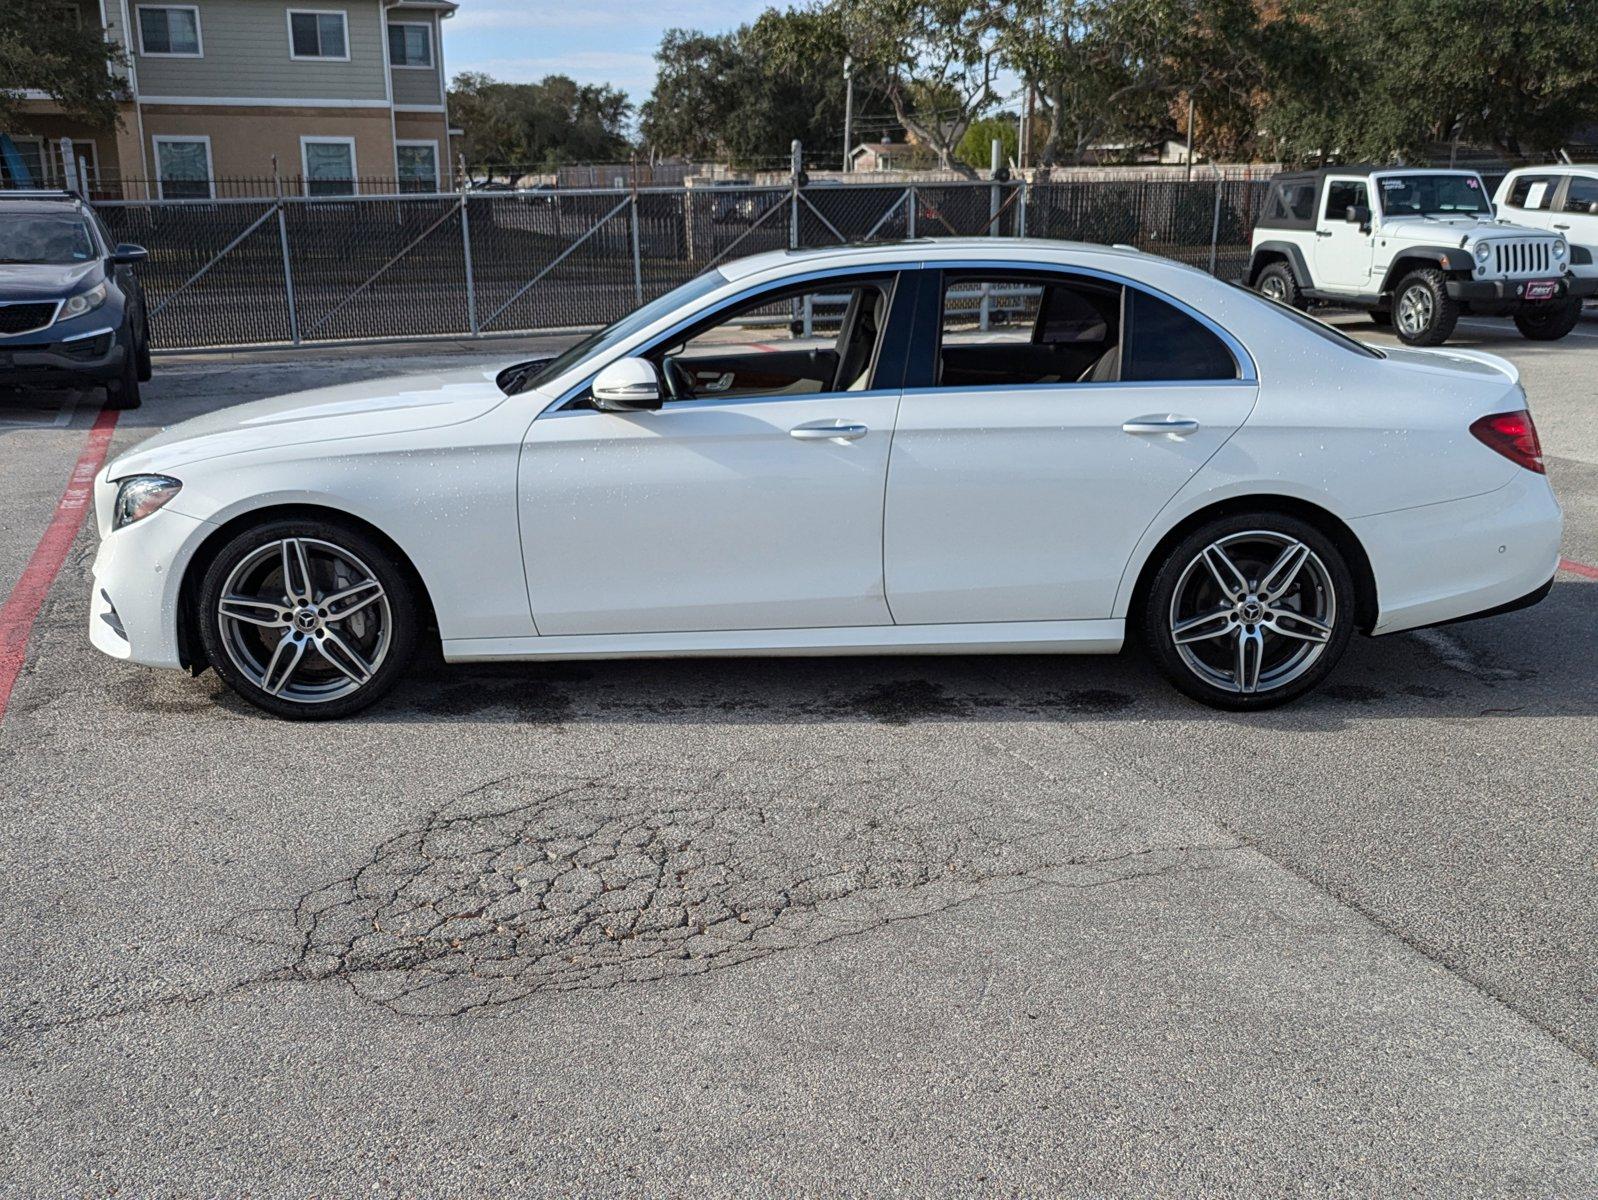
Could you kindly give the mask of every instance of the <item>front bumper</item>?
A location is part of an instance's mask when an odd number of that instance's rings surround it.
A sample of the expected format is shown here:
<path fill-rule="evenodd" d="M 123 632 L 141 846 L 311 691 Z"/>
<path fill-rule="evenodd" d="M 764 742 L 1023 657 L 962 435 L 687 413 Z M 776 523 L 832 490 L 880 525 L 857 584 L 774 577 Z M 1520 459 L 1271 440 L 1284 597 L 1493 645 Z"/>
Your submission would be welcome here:
<path fill-rule="evenodd" d="M 182 577 L 194 553 L 213 527 L 208 523 L 165 508 L 114 533 L 101 530 L 101 542 L 92 567 L 93 578 L 90 611 L 90 640 L 95 647 L 116 658 L 156 667 L 178 668 L 182 666 L 178 632 L 178 618 Z M 103 479 L 97 481 L 97 491 L 113 486 Z"/>
<path fill-rule="evenodd" d="M 87 380 L 100 381 L 114 379 L 120 375 L 127 350 L 121 343 L 117 326 L 104 322 L 80 321 L 60 324 L 38 333 L 16 338 L 0 338 L 0 386 L 33 387 L 72 387 Z M 63 328 L 67 324 L 84 326 L 77 330 Z"/>
<path fill-rule="evenodd" d="M 1372 563 L 1380 610 L 1372 633 L 1384 634 L 1482 615 L 1533 594 L 1556 573 L 1562 529 L 1562 513 L 1545 476 L 1518 469 L 1506 485 L 1484 495 L 1359 518 L 1350 523 Z"/>
<path fill-rule="evenodd" d="M 1523 299 L 1526 285 L 1534 280 L 1462 280 L 1450 279 L 1445 286 L 1449 297 L 1459 301 L 1509 306 L 1528 303 Z M 1529 303 L 1548 303 L 1571 297 L 1586 298 L 1598 293 L 1598 277 L 1578 277 L 1567 275 L 1559 279 L 1555 295 L 1546 301 Z"/>

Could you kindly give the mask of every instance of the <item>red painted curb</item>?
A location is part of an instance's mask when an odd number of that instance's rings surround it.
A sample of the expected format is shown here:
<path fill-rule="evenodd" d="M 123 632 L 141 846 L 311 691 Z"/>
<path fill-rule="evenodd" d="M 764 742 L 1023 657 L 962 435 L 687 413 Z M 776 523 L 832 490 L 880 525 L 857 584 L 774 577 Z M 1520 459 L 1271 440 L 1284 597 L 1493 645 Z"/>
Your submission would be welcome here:
<path fill-rule="evenodd" d="M 1592 580 L 1598 580 L 1598 567 L 1592 566 L 1562 557 L 1559 561 L 1559 569 Z"/>
<path fill-rule="evenodd" d="M 24 663 L 29 638 L 45 598 L 69 551 L 86 510 L 92 506 L 94 478 L 106 457 L 119 413 L 103 409 L 97 416 L 53 516 L 25 568 L 0 611 L 0 720 L 4 719 L 12 689 Z"/>

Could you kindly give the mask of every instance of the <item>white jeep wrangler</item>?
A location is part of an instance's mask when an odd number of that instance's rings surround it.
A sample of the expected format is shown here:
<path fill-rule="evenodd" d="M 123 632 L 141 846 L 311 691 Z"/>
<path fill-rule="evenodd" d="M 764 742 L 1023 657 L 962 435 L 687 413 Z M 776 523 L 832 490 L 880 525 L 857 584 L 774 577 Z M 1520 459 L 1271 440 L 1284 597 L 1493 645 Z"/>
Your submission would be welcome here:
<path fill-rule="evenodd" d="M 1496 222 L 1482 179 L 1472 171 L 1401 168 L 1338 167 L 1276 176 L 1272 181 L 1264 213 L 1253 232 L 1251 261 L 1245 282 L 1269 298 L 1301 309 L 1315 302 L 1367 308 L 1379 324 L 1392 324 L 1401 341 L 1414 345 L 1439 345 L 1449 337 L 1461 313 L 1512 317 L 1524 337 L 1540 340 L 1561 339 L 1577 325 L 1583 298 L 1598 292 L 1598 280 L 1570 274 L 1571 249 L 1563 235 Z"/>

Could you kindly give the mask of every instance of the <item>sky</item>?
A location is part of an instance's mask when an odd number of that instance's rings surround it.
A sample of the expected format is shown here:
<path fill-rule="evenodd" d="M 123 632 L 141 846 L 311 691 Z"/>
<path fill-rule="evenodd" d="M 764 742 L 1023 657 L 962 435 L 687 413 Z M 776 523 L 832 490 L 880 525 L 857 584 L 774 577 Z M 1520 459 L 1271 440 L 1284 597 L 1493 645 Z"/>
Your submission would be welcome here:
<path fill-rule="evenodd" d="M 462 0 L 455 16 L 444 22 L 444 61 L 450 77 L 464 70 L 479 71 L 508 82 L 532 82 L 551 74 L 565 74 L 580 83 L 604 83 L 625 91 L 636 106 L 648 98 L 656 73 L 653 55 L 665 30 L 678 27 L 721 33 L 757 18 L 774 0 L 479 0 Z"/>

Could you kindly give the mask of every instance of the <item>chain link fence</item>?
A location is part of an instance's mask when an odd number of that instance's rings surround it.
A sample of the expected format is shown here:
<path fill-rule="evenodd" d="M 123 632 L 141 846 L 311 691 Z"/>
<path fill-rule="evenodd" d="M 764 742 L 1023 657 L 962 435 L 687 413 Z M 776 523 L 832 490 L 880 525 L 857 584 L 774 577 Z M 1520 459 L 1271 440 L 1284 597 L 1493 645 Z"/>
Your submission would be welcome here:
<path fill-rule="evenodd" d="M 140 272 L 149 298 L 153 345 L 166 349 L 434 336 L 482 336 L 597 326 L 729 259 L 769 250 L 948 236 L 1041 237 L 1133 246 L 1233 279 L 1246 268 L 1249 238 L 1267 187 L 1259 180 L 1129 181 L 1029 183 L 1025 181 L 878 185 L 815 181 L 806 186 L 727 186 L 621 190 L 552 190 L 310 198 L 102 202 L 96 206 L 115 240 L 146 245 L 151 256 Z"/>

